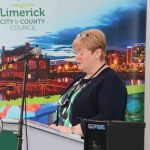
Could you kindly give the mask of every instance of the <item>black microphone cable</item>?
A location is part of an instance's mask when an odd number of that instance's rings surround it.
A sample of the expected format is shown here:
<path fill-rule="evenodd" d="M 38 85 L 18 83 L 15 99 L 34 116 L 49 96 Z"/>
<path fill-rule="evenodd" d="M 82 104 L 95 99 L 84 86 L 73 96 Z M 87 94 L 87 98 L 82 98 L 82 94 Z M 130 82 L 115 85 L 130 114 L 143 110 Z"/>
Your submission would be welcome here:
<path fill-rule="evenodd" d="M 25 116 L 25 130 L 26 142 L 26 146 L 27 150 L 28 150 L 28 132 L 27 127 L 28 129 L 27 122 L 27 113 L 26 108 L 27 104 L 26 101 L 26 97 L 25 100 L 24 110 Z"/>

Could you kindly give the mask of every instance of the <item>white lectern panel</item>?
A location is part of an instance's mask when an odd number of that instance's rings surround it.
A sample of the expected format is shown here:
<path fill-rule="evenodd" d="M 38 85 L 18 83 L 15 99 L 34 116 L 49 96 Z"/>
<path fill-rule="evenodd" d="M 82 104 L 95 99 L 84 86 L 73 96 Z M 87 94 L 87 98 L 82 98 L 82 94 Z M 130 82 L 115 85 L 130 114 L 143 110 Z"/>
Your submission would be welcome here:
<path fill-rule="evenodd" d="M 31 121 L 27 121 L 27 125 L 28 141 L 28 146 L 29 150 L 83 150 L 84 148 L 84 142 L 81 138 L 80 136 L 71 134 L 64 134 L 55 130 L 49 128 L 48 126 Z M 16 120 L 3 120 L 3 130 L 7 130 L 16 132 L 17 130 L 18 132 L 18 121 Z M 26 139 L 25 128 L 25 124 L 23 127 L 23 150 L 26 150 Z"/>

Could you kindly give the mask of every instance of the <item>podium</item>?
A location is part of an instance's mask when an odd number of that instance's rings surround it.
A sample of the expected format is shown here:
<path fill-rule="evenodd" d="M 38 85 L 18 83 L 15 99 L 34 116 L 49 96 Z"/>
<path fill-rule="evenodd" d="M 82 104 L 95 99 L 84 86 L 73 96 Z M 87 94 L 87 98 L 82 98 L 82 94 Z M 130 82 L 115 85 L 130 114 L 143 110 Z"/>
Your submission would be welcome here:
<path fill-rule="evenodd" d="M 31 150 L 43 150 L 41 149 L 48 150 L 83 150 L 84 148 L 84 141 L 80 136 L 72 134 L 64 134 L 48 127 L 48 126 L 35 122 L 31 121 L 27 121 L 27 126 L 23 125 L 23 143 L 22 150 L 26 150 L 27 148 L 27 142 L 28 140 L 28 149 Z M 19 123 L 18 125 L 18 120 L 3 120 L 3 132 L 10 131 L 14 133 L 15 135 L 16 133 L 17 135 Z M 26 138 L 26 127 L 27 129 L 27 140 Z"/>
<path fill-rule="evenodd" d="M 144 133 L 145 123 L 139 123 L 133 122 L 131 123 L 119 121 L 98 121 L 88 120 L 85 125 L 86 129 L 84 140 L 79 136 L 74 134 L 64 134 L 48 127 L 48 126 L 35 122 L 31 121 L 27 121 L 27 126 L 23 125 L 23 143 L 22 150 L 27 150 L 27 145 L 26 147 L 27 142 L 28 141 L 28 149 L 31 150 L 144 150 Z M 1 134 L 4 132 L 8 132 L 9 137 L 13 137 L 14 143 L 17 143 L 16 138 L 18 130 L 18 120 L 3 120 L 3 130 Z M 26 127 L 27 129 L 27 137 L 28 139 L 27 141 L 26 137 Z M 9 144 L 9 142 L 6 142 L 2 144 Z M 2 149 L 3 150 L 10 150 L 11 149 Z M 11 150 L 15 150 L 14 148 L 10 148 L 12 149 Z M 1 135 L 0 138 L 2 138 L 3 134 L 2 136 Z M 2 148 L 0 144 L 0 149 Z"/>

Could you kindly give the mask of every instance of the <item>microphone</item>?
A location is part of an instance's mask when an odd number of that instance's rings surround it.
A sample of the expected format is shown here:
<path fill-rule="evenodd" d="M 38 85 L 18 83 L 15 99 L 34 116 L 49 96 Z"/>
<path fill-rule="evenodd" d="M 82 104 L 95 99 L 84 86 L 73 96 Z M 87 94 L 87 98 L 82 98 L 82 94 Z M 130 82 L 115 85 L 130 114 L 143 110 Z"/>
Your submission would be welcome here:
<path fill-rule="evenodd" d="M 12 64 L 22 60 L 28 59 L 34 56 L 39 56 L 41 53 L 41 49 L 42 48 L 36 47 L 34 48 L 30 51 L 27 53 L 21 55 L 8 62 L 7 64 Z"/>

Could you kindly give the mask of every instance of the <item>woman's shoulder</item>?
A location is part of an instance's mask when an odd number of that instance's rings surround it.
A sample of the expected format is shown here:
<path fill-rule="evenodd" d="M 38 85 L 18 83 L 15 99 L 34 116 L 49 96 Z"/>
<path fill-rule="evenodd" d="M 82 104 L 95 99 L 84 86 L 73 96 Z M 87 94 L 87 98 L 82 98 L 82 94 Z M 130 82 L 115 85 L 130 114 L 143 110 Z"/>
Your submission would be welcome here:
<path fill-rule="evenodd" d="M 122 77 L 118 74 L 120 73 L 118 73 L 111 68 L 109 67 L 105 68 L 100 74 L 99 73 L 98 80 L 106 80 L 104 79 L 109 80 L 118 80 L 123 81 Z"/>

